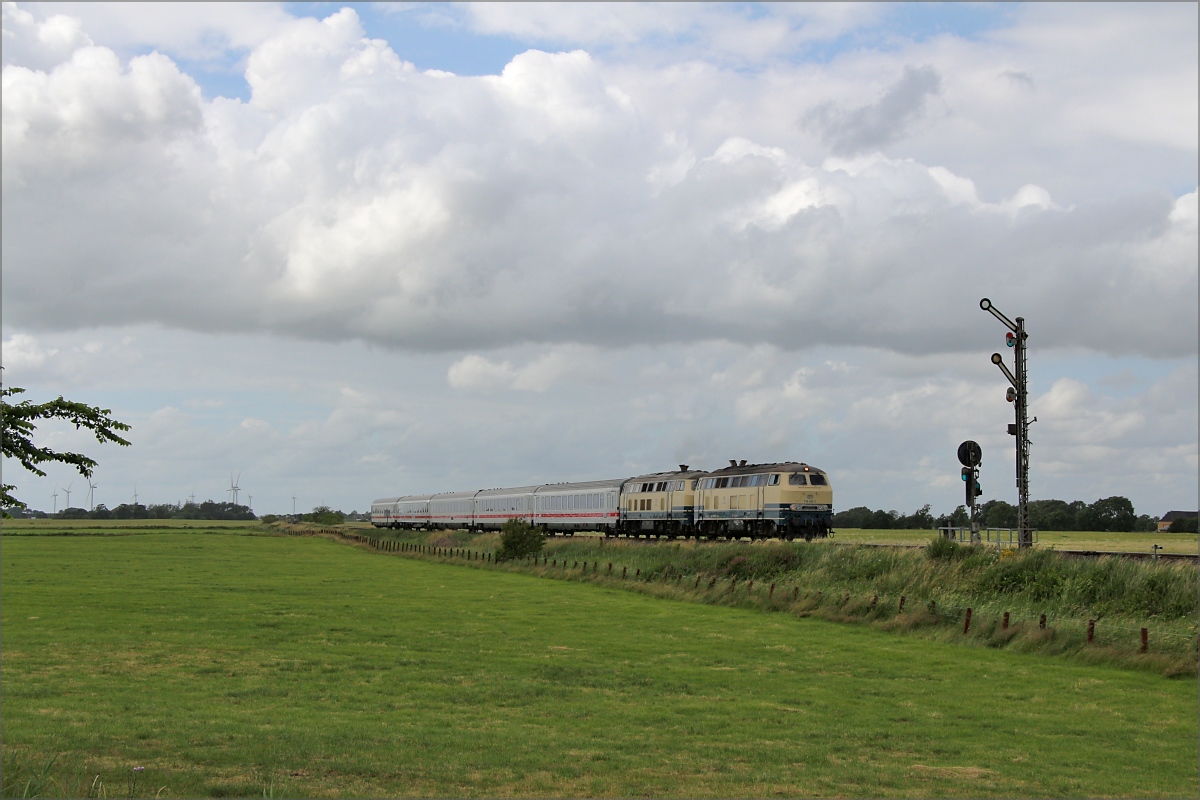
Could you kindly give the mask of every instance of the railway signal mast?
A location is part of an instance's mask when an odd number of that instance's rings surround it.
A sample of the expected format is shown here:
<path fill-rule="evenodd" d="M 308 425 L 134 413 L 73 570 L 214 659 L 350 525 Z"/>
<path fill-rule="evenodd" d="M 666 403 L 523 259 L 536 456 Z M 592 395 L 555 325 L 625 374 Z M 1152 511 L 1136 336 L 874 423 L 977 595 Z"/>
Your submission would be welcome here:
<path fill-rule="evenodd" d="M 1007 368 L 1001 353 L 992 353 L 991 360 L 1003 373 L 1011 385 L 1006 394 L 1006 399 L 1014 404 L 1016 422 L 1008 426 L 1008 433 L 1016 437 L 1016 483 L 1018 490 L 1018 546 L 1023 549 L 1032 546 L 1032 532 L 1028 523 L 1029 473 L 1029 460 L 1030 444 L 1028 436 L 1028 426 L 1027 353 L 1027 337 L 1023 317 L 1017 317 L 1015 323 L 993 306 L 988 298 L 980 300 L 980 308 L 990 313 L 1010 330 L 1006 335 L 1006 344 L 1015 350 L 1015 374 Z"/>
<path fill-rule="evenodd" d="M 980 539 L 978 517 L 979 506 L 977 500 L 982 493 L 981 487 L 978 481 L 979 475 L 979 465 L 981 461 L 981 447 L 974 440 L 967 440 L 960 444 L 957 454 L 962 465 L 961 475 L 965 485 L 966 505 L 970 515 L 970 540 L 972 544 L 978 543 Z"/>

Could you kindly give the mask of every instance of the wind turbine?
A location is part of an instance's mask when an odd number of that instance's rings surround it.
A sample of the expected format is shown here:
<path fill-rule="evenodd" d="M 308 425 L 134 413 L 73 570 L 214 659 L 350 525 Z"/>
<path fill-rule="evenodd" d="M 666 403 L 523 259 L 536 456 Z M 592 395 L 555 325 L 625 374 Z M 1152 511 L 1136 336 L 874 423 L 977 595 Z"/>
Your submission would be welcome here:
<path fill-rule="evenodd" d="M 296 512 L 296 496 L 293 494 L 292 498 L 293 502 L 293 516 L 295 516 Z"/>
<path fill-rule="evenodd" d="M 252 511 L 252 494 L 248 496 L 248 505 L 247 507 Z"/>
<path fill-rule="evenodd" d="M 56 513 L 57 509 L 57 502 L 58 492 L 56 488 L 52 495 L 54 500 L 53 513 Z"/>
<path fill-rule="evenodd" d="M 94 501 L 94 489 L 98 488 L 98 484 L 91 483 L 90 477 L 88 480 L 89 492 L 88 491 L 89 502 L 89 511 L 94 510 L 93 499 Z"/>
<path fill-rule="evenodd" d="M 232 494 L 233 505 L 237 506 L 239 488 L 238 484 L 240 481 L 240 471 L 236 480 L 235 481 L 231 472 L 231 480 L 229 492 Z"/>
<path fill-rule="evenodd" d="M 66 507 L 69 508 L 70 506 L 70 496 L 72 483 L 65 487 L 63 491 L 65 492 L 66 496 Z"/>
<path fill-rule="evenodd" d="M 138 494 L 137 490 L 136 483 L 134 487 L 133 498 L 133 504 L 135 508 L 138 504 Z"/>
<path fill-rule="evenodd" d="M 190 503 L 193 505 L 195 504 L 195 499 L 194 486 L 192 492 L 189 496 Z"/>

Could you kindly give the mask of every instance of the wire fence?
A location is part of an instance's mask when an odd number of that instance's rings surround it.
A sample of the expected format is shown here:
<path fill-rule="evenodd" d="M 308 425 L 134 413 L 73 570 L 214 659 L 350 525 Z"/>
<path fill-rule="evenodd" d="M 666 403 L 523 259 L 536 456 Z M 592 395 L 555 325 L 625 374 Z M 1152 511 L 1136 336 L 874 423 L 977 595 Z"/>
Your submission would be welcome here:
<path fill-rule="evenodd" d="M 534 555 L 500 562 L 493 552 L 461 547 L 443 547 L 382 538 L 335 529 L 288 530 L 291 536 L 325 536 L 359 544 L 376 551 L 520 568 L 538 568 L 539 574 L 558 573 L 565 576 L 664 584 L 700 592 L 714 599 L 741 599 L 780 609 L 812 610 L 831 607 L 848 615 L 875 618 L 921 615 L 932 624 L 961 624 L 963 635 L 986 630 L 995 633 L 1026 631 L 1073 632 L 1085 637 L 1087 645 L 1120 647 L 1136 646 L 1139 653 L 1151 652 L 1152 642 L 1165 640 L 1177 643 L 1174 652 L 1188 643 L 1200 654 L 1200 634 L 1178 632 L 1144 627 L 1092 619 L 1087 620 L 1085 631 L 1075 630 L 1080 618 L 1023 614 L 952 604 L 939 604 L 936 599 L 911 602 L 907 596 L 864 595 L 854 592 L 803 589 L 798 583 L 783 583 L 699 573 L 643 573 L 641 568 L 607 562 Z"/>

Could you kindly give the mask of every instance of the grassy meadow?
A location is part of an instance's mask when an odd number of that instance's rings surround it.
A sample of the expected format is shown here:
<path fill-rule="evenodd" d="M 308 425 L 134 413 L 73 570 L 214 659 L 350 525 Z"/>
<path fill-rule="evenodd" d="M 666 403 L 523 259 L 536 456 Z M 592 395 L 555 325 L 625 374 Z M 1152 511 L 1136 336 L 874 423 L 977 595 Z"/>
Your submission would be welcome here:
<path fill-rule="evenodd" d="M 1194 796 L 1197 784 L 1197 688 L 1194 681 L 983 646 L 962 646 L 811 617 L 659 598 L 606 582 L 545 580 L 527 571 L 382 554 L 321 538 L 243 535 L 258 529 L 244 524 L 219 530 L 128 530 L 128 536 L 11 536 L 7 524 L 2 542 L 3 750 L 6 795 L 193 796 L 1149 796 Z"/>

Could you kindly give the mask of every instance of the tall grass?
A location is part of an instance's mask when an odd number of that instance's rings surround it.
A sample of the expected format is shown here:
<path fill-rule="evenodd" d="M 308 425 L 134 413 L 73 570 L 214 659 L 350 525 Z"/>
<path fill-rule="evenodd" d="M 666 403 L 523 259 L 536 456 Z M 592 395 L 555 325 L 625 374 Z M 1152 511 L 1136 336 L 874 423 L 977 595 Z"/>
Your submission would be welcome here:
<path fill-rule="evenodd" d="M 907 596 L 910 600 L 1003 605 L 1009 610 L 1101 619 L 1116 615 L 1172 620 L 1197 617 L 1200 586 L 1196 567 L 1187 563 L 1135 561 L 1108 557 L 1093 559 L 1066 558 L 1051 551 L 1033 549 L 1005 556 L 990 548 L 963 546 L 940 538 L 921 550 L 829 545 L 824 543 L 700 544 L 617 543 L 579 538 L 553 541 L 546 550 L 569 558 L 618 560 L 640 570 L 651 579 L 697 573 L 744 580 L 798 581 L 802 585 Z"/>

